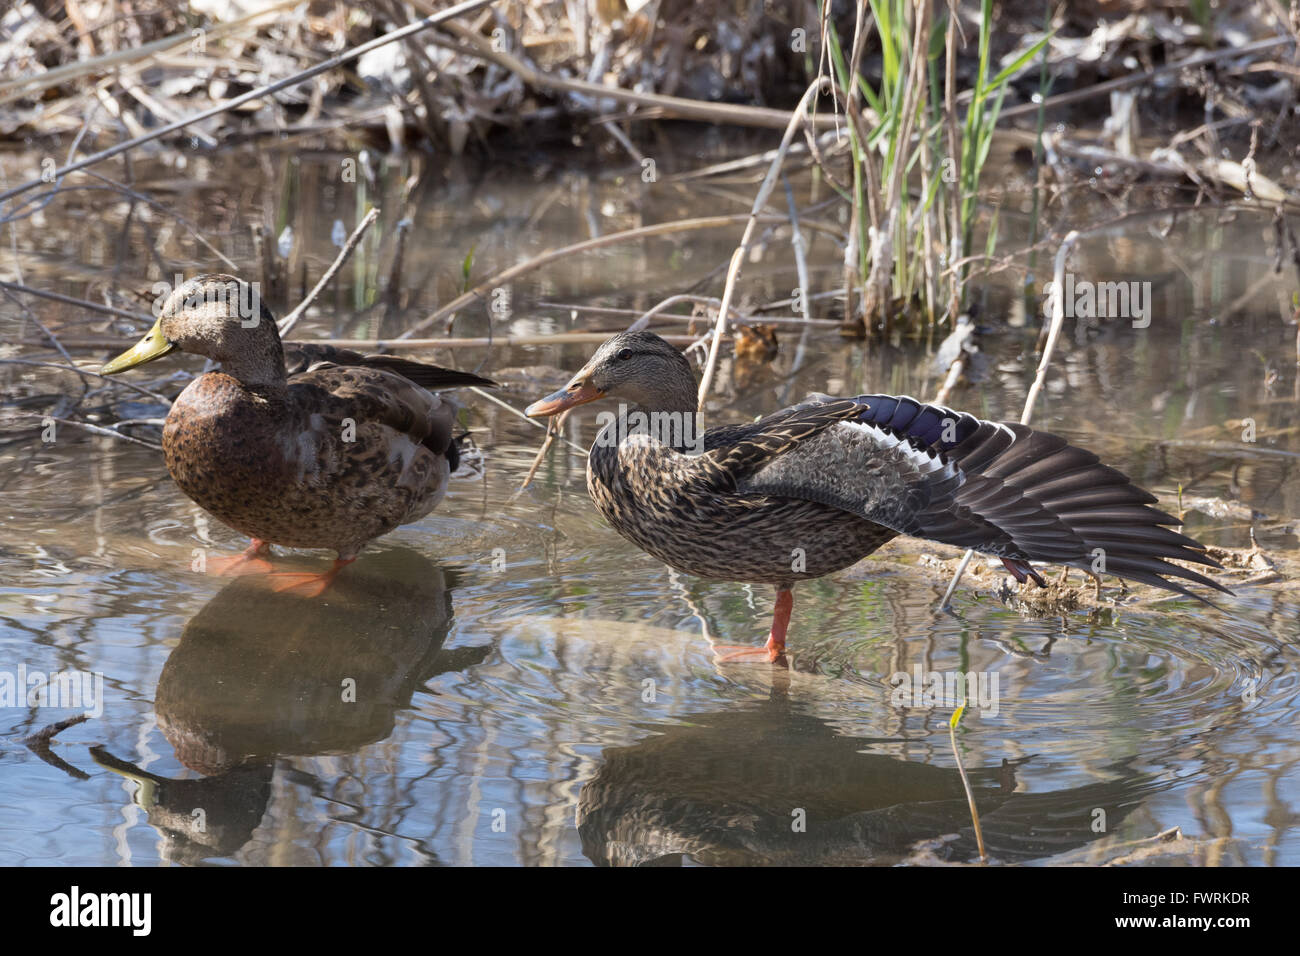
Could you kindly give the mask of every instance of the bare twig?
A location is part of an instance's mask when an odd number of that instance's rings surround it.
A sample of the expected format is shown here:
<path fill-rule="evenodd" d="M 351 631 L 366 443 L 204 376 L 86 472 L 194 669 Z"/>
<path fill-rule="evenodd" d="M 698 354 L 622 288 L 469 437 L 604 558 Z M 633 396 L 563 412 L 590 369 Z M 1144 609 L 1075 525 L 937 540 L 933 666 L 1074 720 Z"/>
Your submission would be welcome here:
<path fill-rule="evenodd" d="M 830 87 L 830 81 L 824 77 L 820 77 L 806 89 L 788 120 L 782 140 L 755 199 L 740 243 L 732 257 L 725 284 L 718 316 L 698 395 L 698 409 L 702 411 L 714 374 L 722 336 L 728 317 L 730 304 L 743 262 L 748 253 L 759 218 L 759 213 L 765 206 L 778 178 L 783 160 L 800 125 L 807 120 L 806 111 L 815 96 Z"/>
<path fill-rule="evenodd" d="M 362 237 L 377 218 L 380 213 L 379 207 L 373 207 L 353 231 L 336 257 L 317 283 L 302 301 L 279 324 L 279 332 L 282 337 L 288 334 L 296 325 L 311 304 L 350 256 Z"/>
<path fill-rule="evenodd" d="M 0 280 L 0 289 L 4 289 L 75 306 L 79 308 L 111 315 L 136 321 L 152 323 L 153 317 L 143 313 L 133 312 L 49 291 Z"/>
<path fill-rule="evenodd" d="M 91 369 L 82 368 L 78 366 L 31 359 L 0 359 L 0 364 L 17 365 L 52 368 L 108 381 L 115 385 L 124 387 L 144 395 L 154 400 L 167 405 L 171 405 L 171 400 L 165 396 L 139 385 L 120 378 L 111 378 Z"/>
<path fill-rule="evenodd" d="M 740 158 L 670 175 L 660 177 L 660 183 L 675 184 L 699 178 L 704 178 L 731 172 L 735 172 L 769 163 L 777 151 L 773 149 Z M 813 149 L 820 149 L 823 144 L 827 147 L 840 147 L 847 143 L 841 131 L 829 130 L 821 133 L 813 139 Z M 801 154 L 809 150 L 809 146 L 802 144 L 793 144 L 788 152 L 787 157 Z"/>
<path fill-rule="evenodd" d="M 629 325 L 627 331 L 639 331 L 648 327 L 651 319 L 659 315 L 668 308 L 684 302 L 690 302 L 707 305 L 715 309 L 721 309 L 722 300 L 711 297 L 686 293 L 671 296 L 663 300 L 641 315 Z M 681 316 L 675 317 L 689 321 L 695 318 L 694 316 Z M 739 318 L 739 313 L 734 311 Z"/>
<path fill-rule="evenodd" d="M 798 300 L 795 304 L 797 310 L 806 321 L 811 319 L 811 300 L 810 296 L 811 282 L 808 270 L 806 255 L 807 246 L 801 230 L 795 197 L 787 179 L 782 175 L 782 182 L 786 196 L 792 232 L 791 243 L 796 265 L 796 273 L 800 282 Z"/>
<path fill-rule="evenodd" d="M 536 307 L 558 309 L 595 315 L 646 317 L 649 313 L 634 309 L 589 305 L 585 304 L 538 301 Z M 828 320 L 805 319 L 792 315 L 774 315 L 762 314 L 762 321 L 769 324 L 794 327 L 815 326 L 833 328 L 839 325 L 838 321 Z M 668 309 L 668 299 L 653 307 L 651 317 L 663 323 L 687 323 L 699 320 L 700 315 L 661 311 Z M 716 310 L 722 301 L 715 297 L 687 293 L 669 298 L 680 301 L 692 301 L 706 305 Z M 792 298 L 768 306 L 755 308 L 753 314 L 757 315 L 764 308 L 784 304 L 795 304 Z M 629 331 L 646 327 L 635 322 Z M 733 308 L 733 316 L 739 317 L 742 313 Z M 820 297 L 811 295 L 806 297 L 811 301 Z M 838 294 L 836 290 L 826 296 Z"/>
<path fill-rule="evenodd" d="M 460 24 L 450 23 L 446 29 L 471 46 L 449 42 L 435 34 L 430 38 L 431 42 L 462 54 L 490 61 L 521 77 L 528 86 L 578 94 L 600 100 L 608 100 L 640 106 L 658 108 L 662 117 L 765 128 L 782 128 L 790 118 L 784 110 L 735 104 L 710 102 L 647 92 L 637 92 L 585 81 L 569 79 L 542 72 L 503 50 L 495 50 L 487 38 Z M 812 117 L 810 122 L 819 127 L 832 126 L 837 122 L 836 116 Z M 635 119 L 636 114 L 629 114 L 624 118 Z"/>
<path fill-rule="evenodd" d="M 562 435 L 562 430 L 572 409 L 567 409 L 558 416 L 548 418 L 546 436 L 538 450 L 525 478 L 520 487 L 521 491 L 528 488 L 541 462 L 557 436 Z"/>
<path fill-rule="evenodd" d="M 98 435 L 115 438 L 141 445 L 157 451 L 162 451 L 161 445 L 136 438 L 110 428 L 66 418 L 31 414 L 18 414 L 16 418 L 28 419 L 42 422 L 51 421 L 82 429 Z M 126 422 L 121 424 L 131 424 Z"/>
<path fill-rule="evenodd" d="M 752 216 L 748 214 L 733 214 L 672 221 L 622 231 L 590 239 L 543 253 L 536 257 L 510 267 L 488 278 L 416 323 L 398 338 L 405 339 L 432 326 L 448 315 L 463 308 L 495 287 L 572 255 L 628 241 L 687 231 L 722 227 L 748 221 Z M 787 222 L 786 217 L 769 215 L 758 217 L 757 221 L 766 224 L 778 224 Z M 835 230 L 828 226 L 815 223 L 804 223 L 810 228 L 835 234 Z"/>
<path fill-rule="evenodd" d="M 66 729 L 84 722 L 89 719 L 90 714 L 83 714 L 57 721 L 23 740 L 23 742 L 32 753 L 48 764 L 67 773 L 77 779 L 84 780 L 90 779 L 88 774 L 75 767 L 53 753 L 51 749 L 51 742 L 56 735 Z"/>
<path fill-rule="evenodd" d="M 1244 57 L 1296 43 L 1295 37 L 1285 36 L 1264 39 L 1237 47 L 1230 47 L 1194 55 L 1172 63 L 1167 63 L 1148 71 L 1137 72 L 1087 87 L 1058 94 L 1045 99 L 1041 105 L 1047 109 L 1080 101 L 1117 90 L 1150 83 L 1157 76 L 1236 57 Z M 1000 110 L 999 119 L 1006 119 L 1038 112 L 1039 103 L 1029 102 Z M 970 95 L 966 93 L 958 99 L 966 100 Z"/>
<path fill-rule="evenodd" d="M 0 104 L 27 97 L 39 98 L 41 91 L 94 75 L 113 72 L 151 57 L 158 57 L 175 47 L 193 42 L 192 30 L 186 29 L 180 32 L 140 46 L 121 49 L 88 60 L 84 59 L 54 67 L 39 73 L 26 72 L 14 79 L 0 82 Z M 205 31 L 208 41 L 239 32 L 271 14 L 296 4 L 299 0 L 284 0 L 280 4 L 260 9 L 249 15 L 233 21 L 210 25 Z"/>
<path fill-rule="evenodd" d="M 1028 425 L 1032 416 L 1034 403 L 1043 385 L 1054 348 L 1058 338 L 1064 315 L 1064 275 L 1066 259 L 1080 236 L 1079 231 L 1071 231 L 1064 239 L 1056 255 L 1054 267 L 1054 286 L 1049 298 L 1050 314 L 1049 333 L 1035 377 L 1027 396 L 1020 420 L 1021 425 Z M 940 604 L 941 608 L 946 607 L 959 581 L 975 552 L 971 549 L 965 553 L 961 562 L 956 570 Z"/>
<path fill-rule="evenodd" d="M 747 250 L 748 234 L 747 229 L 746 237 L 733 253 L 728 268 L 723 295 L 710 341 L 710 345 L 697 397 L 697 410 L 702 411 L 712 382 L 720 349 L 720 345 L 730 309 L 730 301 L 734 292 L 742 261 Z"/>
<path fill-rule="evenodd" d="M 535 427 L 548 430 L 548 424 L 527 416 L 520 410 L 501 399 L 476 386 L 472 386 L 468 389 L 481 397 L 494 403 L 509 411 L 517 417 Z M 565 443 L 575 450 L 586 456 L 588 451 L 570 440 L 561 438 Z"/>
<path fill-rule="evenodd" d="M 89 720 L 89 714 L 82 714 L 55 722 L 45 727 L 36 733 L 25 738 L 23 742 L 26 746 L 33 748 L 37 747 L 48 748 L 50 742 L 59 732 Z"/>
<path fill-rule="evenodd" d="M 580 333 L 526 334 L 509 336 L 448 338 L 396 339 L 368 338 L 364 339 L 324 338 L 312 341 L 348 349 L 377 349 L 408 352 L 429 349 L 481 348 L 490 346 L 579 345 L 599 344 L 609 338 L 609 333 L 602 332 Z M 63 339 L 65 347 L 71 349 L 102 349 L 120 347 L 120 340 L 107 338 Z M 688 345 L 697 340 L 694 336 L 668 334 L 661 337 L 675 345 Z M 22 345 L 40 344 L 23 340 Z"/>

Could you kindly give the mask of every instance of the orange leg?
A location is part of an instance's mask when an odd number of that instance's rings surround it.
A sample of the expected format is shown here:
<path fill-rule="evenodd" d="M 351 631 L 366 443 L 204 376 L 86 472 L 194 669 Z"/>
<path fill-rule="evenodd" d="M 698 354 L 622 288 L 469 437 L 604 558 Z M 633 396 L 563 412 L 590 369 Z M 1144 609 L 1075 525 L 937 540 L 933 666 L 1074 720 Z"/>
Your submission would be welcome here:
<path fill-rule="evenodd" d="M 352 557 L 336 559 L 330 571 L 321 573 L 299 572 L 274 572 L 268 576 L 274 580 L 272 590 L 276 592 L 294 591 L 308 597 L 316 597 L 324 593 L 331 585 L 341 570 L 356 559 Z"/>
<path fill-rule="evenodd" d="M 716 659 L 721 663 L 755 660 L 762 660 L 783 666 L 788 666 L 785 654 L 786 638 L 793 605 L 793 595 L 790 589 L 778 589 L 772 625 L 767 641 L 762 648 L 744 647 L 738 648 L 726 645 L 717 645 L 712 649 L 716 652 L 727 651 Z"/>
<path fill-rule="evenodd" d="M 208 559 L 206 563 L 207 572 L 219 576 L 229 576 L 253 573 L 265 573 L 271 571 L 272 565 L 265 559 L 271 555 L 269 543 L 252 537 L 249 547 L 238 556 L 219 556 Z"/>

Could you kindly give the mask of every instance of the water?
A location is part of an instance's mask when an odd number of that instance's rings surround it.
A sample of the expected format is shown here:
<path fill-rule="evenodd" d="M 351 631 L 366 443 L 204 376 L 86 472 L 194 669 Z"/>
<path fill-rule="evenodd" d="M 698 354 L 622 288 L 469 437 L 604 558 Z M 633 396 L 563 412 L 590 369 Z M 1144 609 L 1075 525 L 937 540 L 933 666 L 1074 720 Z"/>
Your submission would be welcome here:
<path fill-rule="evenodd" d="M 1294 341 L 1283 277 L 1273 275 L 1268 218 L 1206 215 L 1130 227 L 1085 242 L 1075 267 L 1082 276 L 1159 280 L 1152 323 L 1069 321 L 1034 421 L 1088 446 L 1177 508 L 1177 497 L 1230 498 L 1261 514 L 1252 519 L 1187 512 L 1190 532 L 1211 544 L 1248 548 L 1250 524 L 1285 580 L 1243 585 L 1216 610 L 1182 598 L 1130 600 L 1038 614 L 996 598 L 993 575 L 976 575 L 959 589 L 950 614 L 935 611 L 948 576 L 923 556 L 949 550 L 896 543 L 854 569 L 796 589 L 789 670 L 716 664 L 708 642 L 760 643 L 772 609 L 770 591 L 677 576 L 606 529 L 585 496 L 582 455 L 561 444 L 520 493 L 542 433 L 495 405 L 467 395 L 468 423 L 484 455 L 432 516 L 381 539 L 319 600 L 270 593 L 257 578 L 219 578 L 191 570 L 197 555 L 232 553 L 244 543 L 180 495 L 152 450 L 63 428 L 49 445 L 34 431 L 6 432 L 0 445 L 0 672 L 102 674 L 101 713 L 58 734 L 43 760 L 22 738 L 87 708 L 0 707 L 0 863 L 261 865 L 887 863 L 970 860 L 974 844 L 947 726 L 952 707 L 897 702 L 891 675 L 972 672 L 997 683 L 996 707 L 968 709 L 956 735 L 994 859 L 1012 864 L 1107 860 L 1235 865 L 1300 863 L 1296 805 L 1297 594 L 1286 580 L 1300 500 L 1295 464 Z M 366 246 L 301 334 L 393 335 L 460 291 L 460 264 L 473 246 L 475 280 L 550 247 L 673 216 L 743 211 L 753 185 L 646 189 L 611 170 L 523 160 L 506 170 L 426 169 L 403 278 L 410 307 L 385 318 L 383 304 L 356 318 L 388 261 Z M 248 221 L 299 236 L 287 274 L 316 276 L 333 254 L 330 224 L 355 221 L 357 196 L 333 184 L 338 157 L 265 152 L 191 161 L 186 171 L 141 163 L 135 174 L 172 185 L 175 206 L 255 278 Z M 557 301 L 642 309 L 712 273 L 740 235 L 741 226 L 583 255 L 516 281 L 495 334 L 618 326 L 621 320 L 538 306 Z M 939 386 L 925 341 L 866 346 L 818 330 L 794 370 L 799 333 L 781 329 L 781 355 L 742 387 L 726 361 L 712 420 L 755 416 L 811 391 L 932 394 Z M 146 208 L 124 235 L 122 213 L 93 215 L 74 194 L 17 233 L 29 283 L 81 295 L 88 275 L 145 275 L 153 240 L 167 263 L 211 270 L 210 256 Z M 983 301 L 991 376 L 951 401 L 984 417 L 1017 418 L 1033 371 L 1037 321 L 1001 283 Z M 585 359 L 585 349 L 499 348 L 443 352 L 436 360 L 498 376 L 516 409 L 553 388 Z M 787 297 L 795 284 L 787 237 L 775 235 L 741 291 L 755 302 Z M 64 374 L 6 366 L 7 413 L 49 412 L 40 396 L 69 390 Z M 124 328 L 40 302 L 34 312 L 69 341 L 129 337 Z M 391 227 L 407 169 L 396 168 L 373 190 Z M 37 329 L 8 302 L 0 310 L 6 341 L 36 341 Z M 825 238 L 813 242 L 814 275 L 833 285 L 837 253 Z M 457 335 L 485 335 L 489 318 L 481 305 L 457 317 Z M 590 443 L 597 408 L 574 416 L 569 438 Z M 134 379 L 145 383 L 198 363 L 173 357 Z M 706 142 L 677 157 L 682 167 L 718 156 Z M 1176 844 L 1135 844 L 1177 825 L 1186 839 Z M 322 567 L 320 553 L 281 556 L 285 567 Z M 1257 442 L 1241 442 L 1242 419 L 1253 419 Z"/>

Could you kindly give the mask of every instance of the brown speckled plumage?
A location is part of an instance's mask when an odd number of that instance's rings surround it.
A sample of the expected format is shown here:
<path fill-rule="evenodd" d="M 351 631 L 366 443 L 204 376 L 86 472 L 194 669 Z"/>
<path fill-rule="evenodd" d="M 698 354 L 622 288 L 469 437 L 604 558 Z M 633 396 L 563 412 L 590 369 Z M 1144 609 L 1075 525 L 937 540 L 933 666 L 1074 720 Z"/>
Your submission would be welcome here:
<path fill-rule="evenodd" d="M 223 299 L 194 304 L 209 289 L 247 288 L 229 276 L 201 276 L 178 288 L 164 305 L 157 330 L 177 347 L 221 360 L 223 369 L 198 376 L 175 400 L 161 436 L 167 468 L 182 491 L 227 525 L 260 541 L 293 547 L 333 549 L 346 562 L 372 539 L 431 512 L 443 496 L 457 457 L 453 407 L 427 388 L 492 383 L 477 376 L 385 356 L 367 356 L 322 345 L 282 346 L 271 314 L 263 306 L 255 323 L 242 323 Z"/>
<path fill-rule="evenodd" d="M 705 455 L 683 455 L 658 443 L 632 437 L 617 446 L 597 440 L 588 458 L 587 483 L 590 496 L 603 517 L 625 538 L 677 570 L 707 578 L 767 584 L 786 589 L 799 580 L 819 577 L 852 565 L 898 533 L 835 508 L 804 499 L 739 492 L 724 465 L 729 429 L 713 429 L 705 434 Z"/>
<path fill-rule="evenodd" d="M 587 488 L 599 511 L 622 536 L 676 569 L 709 578 L 773 584 L 781 597 L 768 648 L 775 659 L 783 647 L 791 584 L 848 567 L 900 533 L 998 555 L 1020 580 L 1043 581 L 1030 561 L 1048 561 L 1109 573 L 1191 595 L 1173 576 L 1225 591 L 1213 580 L 1165 558 L 1218 567 L 1198 543 L 1164 526 L 1179 522 L 1149 506 L 1156 500 L 1090 454 L 1052 435 L 1015 424 L 998 424 L 905 397 L 870 395 L 839 399 L 821 395 L 750 424 L 709 429 L 698 443 L 667 423 L 694 416 L 695 384 L 689 365 L 677 350 L 649 332 L 633 332 L 609 339 L 565 388 L 531 406 L 528 414 L 547 415 L 606 396 L 626 402 L 598 436 L 588 458 Z"/>

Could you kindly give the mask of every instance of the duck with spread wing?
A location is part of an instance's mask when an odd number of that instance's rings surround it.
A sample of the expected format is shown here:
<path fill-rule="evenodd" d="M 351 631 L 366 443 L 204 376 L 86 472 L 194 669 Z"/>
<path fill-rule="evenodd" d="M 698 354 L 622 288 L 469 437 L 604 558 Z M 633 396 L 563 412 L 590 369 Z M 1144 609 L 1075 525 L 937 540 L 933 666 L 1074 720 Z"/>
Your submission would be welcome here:
<path fill-rule="evenodd" d="M 546 416 L 609 396 L 623 403 L 591 447 L 587 470 L 588 491 L 601 514 L 624 538 L 677 570 L 707 578 L 767 584 L 777 589 L 774 619 L 764 650 L 769 661 L 783 660 L 794 583 L 849 567 L 901 533 L 999 557 L 1017 580 L 1046 584 L 1031 562 L 1047 562 L 1092 570 L 1100 554 L 1108 573 L 1196 597 L 1179 579 L 1229 593 L 1215 581 L 1170 559 L 1218 568 L 1199 543 L 1167 527 L 1180 522 L 1151 506 L 1157 499 L 1090 453 L 1057 436 L 1018 424 L 985 421 L 966 413 L 897 396 L 816 397 L 748 424 L 722 426 L 695 433 L 696 382 L 684 355 L 651 332 L 620 333 L 604 343 L 564 388 L 528 407 L 527 415 Z"/>

